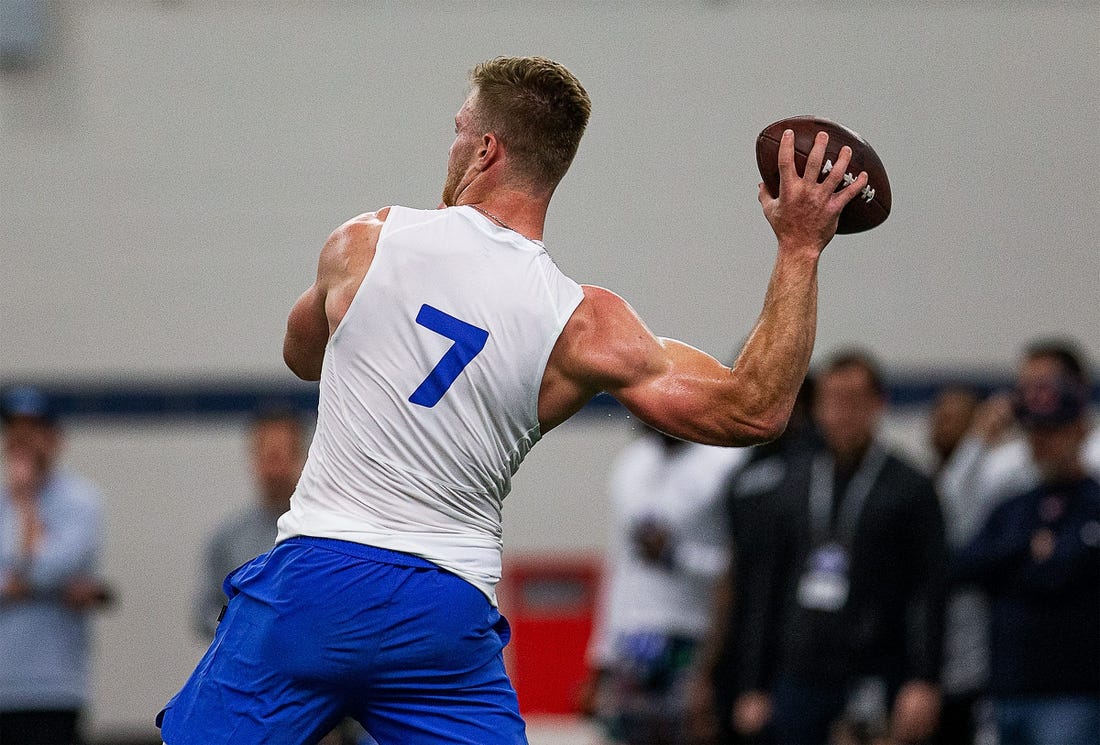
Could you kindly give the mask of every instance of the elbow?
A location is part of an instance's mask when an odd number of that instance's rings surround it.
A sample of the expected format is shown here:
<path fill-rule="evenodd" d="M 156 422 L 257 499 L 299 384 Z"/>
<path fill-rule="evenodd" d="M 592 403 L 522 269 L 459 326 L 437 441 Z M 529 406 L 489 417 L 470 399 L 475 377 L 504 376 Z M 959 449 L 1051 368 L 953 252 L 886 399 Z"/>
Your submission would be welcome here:
<path fill-rule="evenodd" d="M 786 430 L 789 418 L 789 411 L 780 411 L 762 412 L 752 416 L 739 418 L 734 422 L 731 433 L 732 445 L 737 446 L 749 446 L 763 444 L 779 438 Z"/>
<path fill-rule="evenodd" d="M 745 446 L 764 444 L 780 437 L 786 430 L 794 409 L 795 396 L 786 396 L 783 392 L 760 387 L 745 379 L 732 379 L 732 389 L 721 405 L 714 408 L 723 412 L 722 427 L 734 438 L 739 440 L 738 445 Z"/>
<path fill-rule="evenodd" d="M 786 431 L 787 417 L 756 417 L 754 418 L 738 418 L 722 423 L 709 432 L 689 438 L 707 444 L 729 447 L 747 447 L 763 444 L 779 438 Z"/>
<path fill-rule="evenodd" d="M 746 436 L 751 439 L 753 445 L 766 443 L 776 439 L 785 432 L 788 420 L 786 416 L 778 415 L 759 418 L 747 424 L 745 428 Z"/>
<path fill-rule="evenodd" d="M 771 418 L 763 421 L 758 424 L 758 429 L 761 438 L 760 443 L 769 442 L 778 438 L 783 435 L 787 428 L 788 421 L 788 417 L 784 415 Z"/>

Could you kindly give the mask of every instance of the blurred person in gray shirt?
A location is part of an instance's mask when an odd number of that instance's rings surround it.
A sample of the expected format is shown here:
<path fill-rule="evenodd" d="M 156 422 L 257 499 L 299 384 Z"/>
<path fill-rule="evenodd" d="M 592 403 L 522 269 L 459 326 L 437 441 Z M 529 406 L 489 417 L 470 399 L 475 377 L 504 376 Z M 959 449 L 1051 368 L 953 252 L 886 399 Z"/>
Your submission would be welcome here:
<path fill-rule="evenodd" d="M 199 633 L 208 639 L 213 638 L 221 612 L 227 601 L 221 586 L 227 575 L 239 566 L 272 548 L 276 539 L 278 517 L 287 511 L 303 467 L 306 451 L 306 426 L 299 412 L 289 407 L 269 405 L 260 408 L 251 419 L 248 432 L 249 464 L 255 487 L 255 494 L 250 504 L 231 515 L 213 533 L 206 546 L 203 563 L 202 584 L 196 606 L 195 626 Z"/>

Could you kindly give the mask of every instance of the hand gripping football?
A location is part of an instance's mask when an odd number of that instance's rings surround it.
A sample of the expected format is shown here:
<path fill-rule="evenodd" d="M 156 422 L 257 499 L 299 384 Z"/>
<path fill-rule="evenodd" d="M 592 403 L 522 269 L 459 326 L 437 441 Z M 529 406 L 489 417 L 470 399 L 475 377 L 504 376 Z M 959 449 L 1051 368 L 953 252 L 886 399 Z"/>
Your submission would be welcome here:
<path fill-rule="evenodd" d="M 804 172 L 807 158 L 818 132 L 824 130 L 829 136 L 823 169 L 817 180 L 822 181 L 833 166 L 842 146 L 847 145 L 852 149 L 852 155 L 842 186 L 846 185 L 856 178 L 862 170 L 868 173 L 868 184 L 844 209 L 839 218 L 837 233 L 854 233 L 871 229 L 885 221 L 891 210 L 891 190 L 885 169 L 878 155 L 867 141 L 857 133 L 833 121 L 813 116 L 796 116 L 777 121 L 769 125 L 759 134 L 755 145 L 759 172 L 768 191 L 774 198 L 779 192 L 778 152 L 781 136 L 786 129 L 793 130 L 795 138 L 795 167 L 801 176 Z"/>

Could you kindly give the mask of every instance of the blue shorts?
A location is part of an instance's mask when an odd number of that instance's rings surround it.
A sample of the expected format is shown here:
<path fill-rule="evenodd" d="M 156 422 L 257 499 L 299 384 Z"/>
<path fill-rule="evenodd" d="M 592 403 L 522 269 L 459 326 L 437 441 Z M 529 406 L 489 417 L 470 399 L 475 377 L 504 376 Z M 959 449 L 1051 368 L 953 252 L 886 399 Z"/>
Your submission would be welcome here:
<path fill-rule="evenodd" d="M 230 602 L 213 642 L 186 684 L 156 718 L 167 745 L 299 745 L 318 741 L 344 717 L 357 719 L 380 745 L 459 745 L 527 745 L 517 698 L 504 670 L 502 652 L 510 634 L 507 622 L 474 585 L 416 556 L 336 540 L 302 537 L 290 539 L 228 575 L 224 586 Z"/>

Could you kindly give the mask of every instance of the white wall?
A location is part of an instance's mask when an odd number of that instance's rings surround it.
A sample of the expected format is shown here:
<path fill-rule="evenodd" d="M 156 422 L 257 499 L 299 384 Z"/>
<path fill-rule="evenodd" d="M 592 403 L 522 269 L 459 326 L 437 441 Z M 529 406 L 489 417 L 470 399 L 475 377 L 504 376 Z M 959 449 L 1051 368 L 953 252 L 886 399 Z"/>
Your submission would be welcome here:
<path fill-rule="evenodd" d="M 613 286 L 633 302 L 655 330 L 728 356 L 753 323 L 772 261 L 772 237 L 756 203 L 755 136 L 771 120 L 807 111 L 846 122 L 875 144 L 891 173 L 895 211 L 881 229 L 835 241 L 822 266 L 821 347 L 863 340 L 894 366 L 1008 366 L 1021 342 L 1052 331 L 1073 333 L 1100 358 L 1098 280 L 1100 130 L 1096 127 L 1100 66 L 1096 3 L 994 2 L 919 4 L 852 2 L 561 2 L 547 3 L 238 3 L 180 2 L 54 3 L 52 62 L 36 73 L 0 75 L 0 343 L 7 375 L 284 375 L 278 354 L 286 309 L 310 279 L 319 247 L 332 227 L 353 214 L 394 202 L 433 207 L 438 200 L 453 114 L 463 98 L 466 69 L 498 53 L 542 53 L 567 62 L 589 88 L 596 109 L 578 160 L 552 207 L 546 241 L 562 268 L 579 279 Z"/>
<path fill-rule="evenodd" d="M 810 112 L 847 122 L 873 142 L 891 172 L 895 212 L 879 230 L 834 241 L 822 266 L 820 350 L 857 340 L 876 351 L 890 368 L 1006 370 L 1024 341 L 1053 331 L 1075 335 L 1096 360 L 1100 357 L 1097 236 L 1100 232 L 1100 130 L 1095 127 L 1100 74 L 1096 3 L 980 2 L 962 4 L 695 2 L 412 3 L 80 2 L 52 2 L 51 61 L 37 72 L 0 74 L 0 379 L 33 377 L 93 382 L 224 378 L 289 379 L 279 355 L 286 310 L 310 279 L 319 246 L 333 226 L 359 211 L 392 203 L 435 206 L 467 68 L 495 54 L 543 53 L 567 63 L 589 88 L 596 109 L 579 158 L 552 205 L 546 241 L 561 267 L 576 278 L 617 288 L 655 329 L 728 358 L 755 318 L 772 261 L 772 238 L 756 204 L 755 135 L 770 120 Z M 189 606 L 201 543 L 215 522 L 250 497 L 238 421 L 204 419 L 171 423 L 82 420 L 71 428 L 69 460 L 104 486 L 109 504 L 107 574 L 120 585 L 122 605 L 100 619 L 93 718 L 97 729 L 149 728 L 150 717 L 182 681 L 202 649 L 190 634 Z M 631 422 L 618 416 L 564 424 L 533 451 L 506 506 L 508 551 L 599 550 L 604 541 L 602 489 L 606 459 L 632 436 Z M 898 438 L 919 450 L 920 412 L 890 419 Z"/>

